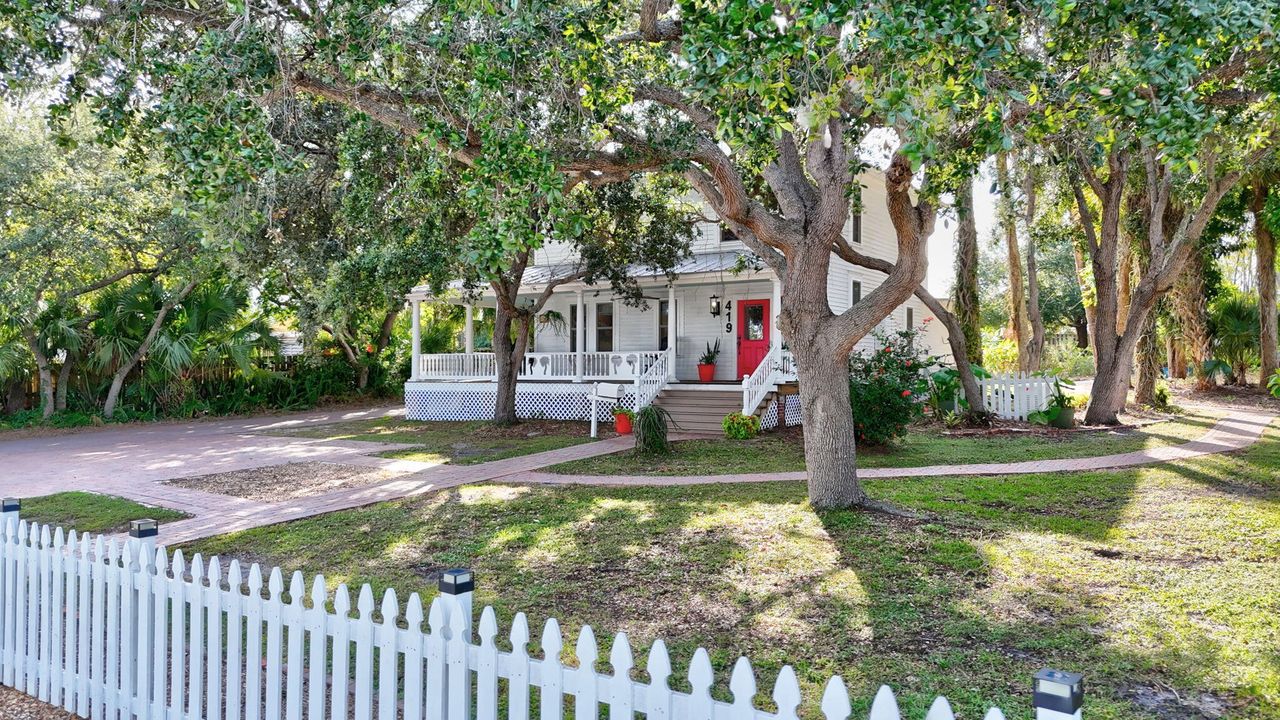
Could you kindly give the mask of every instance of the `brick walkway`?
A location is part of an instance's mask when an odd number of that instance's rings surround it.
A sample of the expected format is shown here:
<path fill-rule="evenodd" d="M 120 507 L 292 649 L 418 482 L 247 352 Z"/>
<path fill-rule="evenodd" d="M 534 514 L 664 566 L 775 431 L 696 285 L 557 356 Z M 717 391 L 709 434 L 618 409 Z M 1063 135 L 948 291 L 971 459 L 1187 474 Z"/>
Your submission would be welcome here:
<path fill-rule="evenodd" d="M 631 437 L 620 437 L 476 465 L 442 465 L 374 457 L 374 453 L 403 446 L 380 443 L 268 436 L 264 432 L 396 414 L 394 409 L 325 412 L 233 421 L 117 427 L 81 433 L 0 441 L 3 464 L 0 495 L 22 497 L 71 490 L 99 492 L 184 511 L 193 517 L 163 526 L 162 541 L 171 544 L 482 482 L 653 486 L 803 480 L 804 472 L 697 476 L 586 476 L 553 474 L 538 470 L 555 464 L 617 452 L 631 446 Z M 861 477 L 904 477 L 1044 473 L 1131 467 L 1241 449 L 1254 443 L 1276 414 L 1241 408 L 1222 420 L 1198 439 L 1182 445 L 1090 458 L 986 464 L 870 469 L 860 471 Z M 164 480 L 302 461 L 323 461 L 382 468 L 398 476 L 376 485 L 348 489 L 283 503 L 264 503 L 163 484 Z"/>

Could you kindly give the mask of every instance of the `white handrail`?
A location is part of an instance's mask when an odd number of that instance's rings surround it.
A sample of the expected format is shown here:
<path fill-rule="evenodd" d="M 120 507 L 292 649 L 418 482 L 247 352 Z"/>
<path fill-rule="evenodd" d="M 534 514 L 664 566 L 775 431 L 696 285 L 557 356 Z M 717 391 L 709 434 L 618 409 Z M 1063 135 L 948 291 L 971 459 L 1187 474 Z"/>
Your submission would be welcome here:
<path fill-rule="evenodd" d="M 780 346 L 771 346 L 766 355 L 760 362 L 753 373 L 744 375 L 742 383 L 743 393 L 743 405 L 742 414 L 747 415 L 753 414 L 759 405 L 769 393 L 775 389 L 782 364 L 782 351 Z"/>
<path fill-rule="evenodd" d="M 664 351 L 650 351 L 584 352 L 581 357 L 582 373 L 578 373 L 579 355 L 573 352 L 525 353 L 519 375 L 523 379 L 543 379 L 574 380 L 579 378 L 602 379 L 622 379 L 645 373 L 664 355 Z M 496 375 L 496 357 L 492 352 L 474 353 L 423 354 L 419 359 L 419 372 L 416 380 L 491 378 Z"/>
<path fill-rule="evenodd" d="M 638 412 L 652 403 L 668 383 L 668 369 L 671 358 L 671 351 L 664 351 L 646 371 L 636 376 L 634 396 L 635 400 L 634 410 Z"/>

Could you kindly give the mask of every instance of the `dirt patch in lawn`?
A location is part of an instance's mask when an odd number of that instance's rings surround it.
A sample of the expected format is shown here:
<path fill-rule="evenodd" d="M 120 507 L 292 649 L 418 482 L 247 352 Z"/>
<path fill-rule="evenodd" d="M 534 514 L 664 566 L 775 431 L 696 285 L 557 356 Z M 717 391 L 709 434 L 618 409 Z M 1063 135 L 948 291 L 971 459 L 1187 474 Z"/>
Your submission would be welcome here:
<path fill-rule="evenodd" d="M 194 490 L 243 498 L 264 503 L 276 503 L 324 494 L 338 490 L 375 485 L 393 478 L 396 474 L 382 469 L 323 462 L 302 462 L 171 480 L 164 483 Z"/>

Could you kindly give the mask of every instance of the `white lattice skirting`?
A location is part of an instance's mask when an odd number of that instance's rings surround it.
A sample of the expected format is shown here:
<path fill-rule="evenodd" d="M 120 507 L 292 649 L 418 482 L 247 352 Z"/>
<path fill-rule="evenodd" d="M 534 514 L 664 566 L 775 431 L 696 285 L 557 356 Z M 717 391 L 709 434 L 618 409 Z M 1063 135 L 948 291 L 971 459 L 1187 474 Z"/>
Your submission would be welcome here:
<path fill-rule="evenodd" d="M 796 395 L 779 396 L 786 403 L 785 422 L 786 427 L 797 426 L 802 424 L 800 396 Z M 775 397 L 773 401 L 768 404 L 761 417 L 761 429 L 770 429 L 778 426 L 778 406 L 779 398 Z"/>
<path fill-rule="evenodd" d="M 442 383 L 408 382 L 405 387 L 406 418 L 412 420 L 451 421 L 492 420 L 497 390 L 496 383 Z M 591 384 L 563 383 L 522 383 L 517 386 L 516 409 L 518 417 L 527 419 L 589 420 Z M 612 420 L 613 406 L 603 402 L 598 405 L 598 420 L 608 422 Z M 634 406 L 634 395 L 626 391 L 618 404 L 629 409 Z"/>

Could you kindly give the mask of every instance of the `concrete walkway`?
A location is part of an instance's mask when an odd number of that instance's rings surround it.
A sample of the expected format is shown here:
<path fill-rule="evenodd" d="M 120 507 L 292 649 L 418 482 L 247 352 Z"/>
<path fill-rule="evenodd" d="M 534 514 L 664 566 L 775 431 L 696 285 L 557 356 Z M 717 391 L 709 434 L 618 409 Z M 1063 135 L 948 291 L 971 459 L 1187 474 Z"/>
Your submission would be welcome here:
<path fill-rule="evenodd" d="M 1197 439 L 1183 444 L 1117 454 L 1081 458 L 1026 461 L 1022 462 L 924 466 L 900 468 L 871 468 L 859 470 L 859 476 L 865 478 L 1007 475 L 1086 471 L 1124 468 L 1186 459 L 1247 448 L 1259 439 L 1263 431 L 1276 417 L 1276 413 L 1240 409 L 1223 418 Z M 504 477 L 502 481 L 541 484 L 573 484 L 615 486 L 657 486 L 706 484 L 720 482 L 765 482 L 806 480 L 805 472 L 687 476 L 606 476 L 566 475 L 535 471 Z"/>
<path fill-rule="evenodd" d="M 653 486 L 803 480 L 804 472 L 697 476 L 598 476 L 558 475 L 539 470 L 555 464 L 617 452 L 631 447 L 631 437 L 619 437 L 475 465 L 443 465 L 375 457 L 376 453 L 404 446 L 375 442 L 322 440 L 264 435 L 272 431 L 396 415 L 398 409 L 379 408 L 212 422 L 119 426 L 80 433 L 0 441 L 0 495 L 24 497 L 76 489 L 109 494 L 184 511 L 192 518 L 164 525 L 162 541 L 171 544 L 487 481 L 538 484 L 582 484 L 608 486 Z M 1099 457 L 1010 463 L 871 469 L 859 471 L 862 477 L 903 477 L 1045 473 L 1129 467 L 1242 449 L 1254 443 L 1276 415 L 1261 410 L 1235 410 L 1198 439 L 1182 445 Z M 320 461 L 375 467 L 395 473 L 397 477 L 372 486 L 345 489 L 293 501 L 266 503 L 166 485 L 165 480 L 298 462 Z"/>

